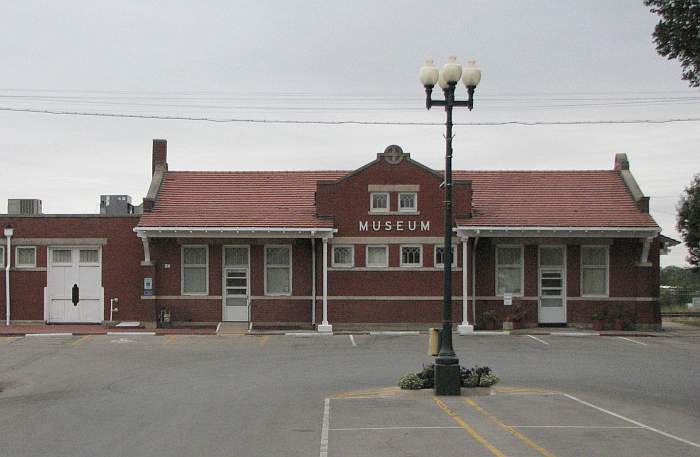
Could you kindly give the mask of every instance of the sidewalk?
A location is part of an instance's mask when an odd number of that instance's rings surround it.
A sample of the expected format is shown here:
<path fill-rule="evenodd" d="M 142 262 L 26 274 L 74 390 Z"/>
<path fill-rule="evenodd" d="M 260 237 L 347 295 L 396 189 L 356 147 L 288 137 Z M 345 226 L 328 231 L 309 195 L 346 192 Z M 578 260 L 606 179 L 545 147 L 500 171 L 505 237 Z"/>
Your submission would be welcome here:
<path fill-rule="evenodd" d="M 216 329 L 212 327 L 183 327 L 150 329 L 146 328 L 110 328 L 100 325 L 62 324 L 38 324 L 36 325 L 20 325 L 0 326 L 0 336 L 20 336 L 36 334 L 54 334 L 79 336 L 84 335 L 129 334 L 139 333 L 161 335 L 179 334 L 188 335 L 216 335 Z"/>

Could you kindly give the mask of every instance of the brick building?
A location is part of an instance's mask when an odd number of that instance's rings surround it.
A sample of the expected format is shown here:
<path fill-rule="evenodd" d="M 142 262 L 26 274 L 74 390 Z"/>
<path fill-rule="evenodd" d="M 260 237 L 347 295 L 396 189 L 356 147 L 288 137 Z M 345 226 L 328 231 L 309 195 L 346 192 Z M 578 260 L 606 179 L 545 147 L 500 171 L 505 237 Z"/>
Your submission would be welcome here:
<path fill-rule="evenodd" d="M 10 252 L 10 316 L 13 321 L 92 322 L 135 320 L 153 322 L 161 310 L 169 311 L 174 321 L 193 322 L 241 321 L 262 327 L 317 328 L 321 331 L 355 326 L 409 324 L 423 327 L 441 321 L 443 234 L 442 174 L 413 160 L 397 146 L 391 146 L 365 166 L 353 171 L 210 172 L 168 170 L 166 141 L 153 140 L 152 181 L 142 206 L 135 208 L 121 198 L 107 203 L 101 215 L 0 214 L 1 226 L 11 226 L 12 237 L 0 241 L 3 270 Z M 453 241 L 453 316 L 461 331 L 520 318 L 523 325 L 590 325 L 595 315 L 626 319 L 638 328 L 659 327 L 659 256 L 669 243 L 648 211 L 649 202 L 633 178 L 625 154 L 616 155 L 613 170 L 585 171 L 455 171 Z M 0 316 L 6 319 L 6 280 L 3 274 Z M 78 305 L 72 300 L 73 284 L 79 287 Z"/>

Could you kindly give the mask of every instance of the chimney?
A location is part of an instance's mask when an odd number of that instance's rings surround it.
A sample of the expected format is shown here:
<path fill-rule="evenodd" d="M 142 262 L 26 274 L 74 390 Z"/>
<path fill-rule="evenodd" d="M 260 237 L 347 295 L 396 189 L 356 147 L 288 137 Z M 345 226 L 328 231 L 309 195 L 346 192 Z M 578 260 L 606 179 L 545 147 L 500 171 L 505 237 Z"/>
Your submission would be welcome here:
<path fill-rule="evenodd" d="M 156 168 L 160 165 L 164 167 L 164 170 L 167 170 L 167 140 L 163 139 L 153 139 L 152 160 L 152 175 L 155 174 Z"/>
<path fill-rule="evenodd" d="M 625 170 L 629 170 L 629 162 L 626 154 L 624 153 L 618 153 L 615 155 L 614 170 L 618 171 Z"/>

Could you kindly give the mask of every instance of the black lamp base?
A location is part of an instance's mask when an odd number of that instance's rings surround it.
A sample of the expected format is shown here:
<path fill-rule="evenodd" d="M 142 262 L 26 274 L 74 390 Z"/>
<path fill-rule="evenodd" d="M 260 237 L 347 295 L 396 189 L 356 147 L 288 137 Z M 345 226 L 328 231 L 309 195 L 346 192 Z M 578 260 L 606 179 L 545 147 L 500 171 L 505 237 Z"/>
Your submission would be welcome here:
<path fill-rule="evenodd" d="M 442 365 L 437 360 L 434 369 L 434 391 L 436 396 L 457 396 L 461 395 L 461 389 L 460 368 L 459 364 Z"/>

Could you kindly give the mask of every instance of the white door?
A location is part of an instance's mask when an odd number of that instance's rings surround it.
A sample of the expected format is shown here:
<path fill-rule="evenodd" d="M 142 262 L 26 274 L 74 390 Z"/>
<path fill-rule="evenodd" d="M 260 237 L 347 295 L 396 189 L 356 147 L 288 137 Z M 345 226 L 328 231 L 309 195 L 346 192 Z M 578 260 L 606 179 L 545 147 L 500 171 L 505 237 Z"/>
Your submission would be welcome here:
<path fill-rule="evenodd" d="M 225 246 L 223 258 L 223 279 L 222 292 L 223 300 L 222 321 L 247 322 L 249 319 L 250 290 L 249 283 L 249 248 L 246 246 Z"/>
<path fill-rule="evenodd" d="M 539 323 L 554 324 L 566 323 L 566 298 L 565 250 L 564 246 L 541 246 L 539 251 Z"/>
<path fill-rule="evenodd" d="M 248 273 L 247 269 L 235 268 L 226 268 L 224 272 L 225 289 L 224 298 L 223 321 L 248 321 L 248 306 L 249 302 L 248 285 Z"/>
<path fill-rule="evenodd" d="M 47 296 L 47 321 L 53 323 L 101 323 L 104 317 L 103 296 L 103 290 L 101 284 L 101 250 L 97 247 L 65 247 L 67 248 L 49 248 Z M 74 304 L 72 300 L 72 292 L 74 284 L 78 286 L 78 303 Z"/>

